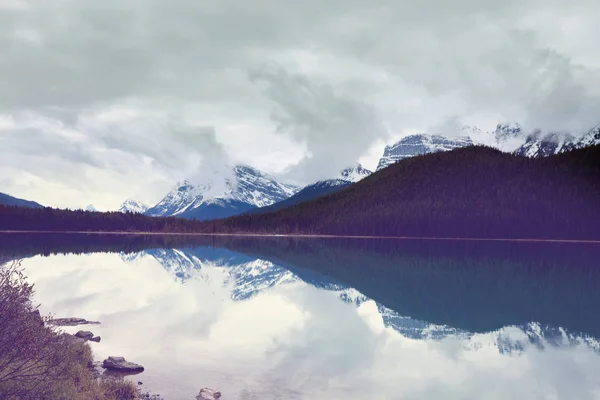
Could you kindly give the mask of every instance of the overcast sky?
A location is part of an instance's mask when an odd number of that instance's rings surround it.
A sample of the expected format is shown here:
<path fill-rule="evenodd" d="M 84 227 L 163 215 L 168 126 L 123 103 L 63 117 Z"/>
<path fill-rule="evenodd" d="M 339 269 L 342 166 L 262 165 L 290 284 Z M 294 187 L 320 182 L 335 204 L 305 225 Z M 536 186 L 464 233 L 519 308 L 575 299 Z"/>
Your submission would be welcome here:
<path fill-rule="evenodd" d="M 83 207 L 90 202 L 100 209 L 117 208 L 127 196 L 155 203 L 177 180 L 212 173 L 230 164 L 247 163 L 284 179 L 305 183 L 331 176 L 359 159 L 373 169 L 386 144 L 414 132 L 453 131 L 465 123 L 492 130 L 497 122 L 518 121 L 528 128 L 582 131 L 600 122 L 599 0 L 307 0 L 295 3 L 276 0 L 130 0 L 62 0 L 44 1 L 0 0 L 0 191 L 59 207 Z"/>

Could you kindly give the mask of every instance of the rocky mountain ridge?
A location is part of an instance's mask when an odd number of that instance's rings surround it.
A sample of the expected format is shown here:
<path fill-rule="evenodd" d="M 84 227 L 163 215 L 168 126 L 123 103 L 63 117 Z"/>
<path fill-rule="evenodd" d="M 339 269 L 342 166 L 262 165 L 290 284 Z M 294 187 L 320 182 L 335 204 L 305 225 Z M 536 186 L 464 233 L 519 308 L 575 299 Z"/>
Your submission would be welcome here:
<path fill-rule="evenodd" d="M 232 178 L 225 178 L 215 177 L 199 184 L 195 184 L 188 180 L 179 183 L 157 204 L 147 210 L 145 214 L 151 216 L 179 216 L 184 218 L 204 220 L 227 217 L 255 208 L 268 206 L 285 199 L 297 192 L 300 188 L 294 185 L 279 182 L 272 177 L 248 166 L 239 165 L 232 168 Z"/>

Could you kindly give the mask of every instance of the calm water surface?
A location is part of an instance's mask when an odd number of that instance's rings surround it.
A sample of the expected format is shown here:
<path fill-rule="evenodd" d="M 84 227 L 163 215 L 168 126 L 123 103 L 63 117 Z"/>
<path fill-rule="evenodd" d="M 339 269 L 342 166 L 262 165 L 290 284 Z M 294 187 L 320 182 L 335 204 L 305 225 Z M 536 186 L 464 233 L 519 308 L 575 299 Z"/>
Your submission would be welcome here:
<path fill-rule="evenodd" d="M 243 239 L 201 239 L 193 243 L 109 238 L 38 237 L 34 240 L 3 236 L 0 251 L 6 259 L 21 259 L 43 311 L 61 317 L 80 317 L 101 321 L 102 325 L 86 327 L 102 337 L 102 343 L 92 344 L 97 360 L 116 354 L 146 366 L 146 373 L 130 377 L 169 399 L 193 399 L 202 386 L 221 389 L 226 399 L 600 399 L 600 293 L 600 248 L 594 245 L 424 242 Z M 39 255 L 65 251 L 70 254 Z"/>

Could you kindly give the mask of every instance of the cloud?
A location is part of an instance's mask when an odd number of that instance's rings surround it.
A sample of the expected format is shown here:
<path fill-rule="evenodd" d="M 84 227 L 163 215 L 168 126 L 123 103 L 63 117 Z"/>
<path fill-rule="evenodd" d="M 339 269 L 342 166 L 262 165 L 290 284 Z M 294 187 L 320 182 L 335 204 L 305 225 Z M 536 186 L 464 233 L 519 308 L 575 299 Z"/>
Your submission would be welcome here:
<path fill-rule="evenodd" d="M 250 79 L 255 82 L 265 84 L 264 93 L 275 105 L 272 115 L 278 133 L 291 136 L 295 140 L 306 144 L 307 153 L 303 159 L 293 167 L 290 176 L 296 174 L 300 180 L 308 181 L 336 176 L 341 170 L 355 163 L 373 141 L 386 136 L 387 132 L 374 110 L 369 104 L 348 96 L 337 94 L 330 86 L 314 84 L 304 75 L 292 75 L 282 69 L 272 70 L 263 69 L 250 72 Z"/>
<path fill-rule="evenodd" d="M 372 167 L 377 161 L 372 145 L 433 127 L 468 124 L 491 130 L 498 122 L 519 121 L 528 129 L 584 131 L 600 121 L 600 58 L 595 40 L 600 34 L 600 27 L 593 17 L 600 12 L 600 4 L 595 0 L 560 1 L 433 0 L 317 1 L 287 4 L 272 0 L 250 3 L 237 0 L 207 1 L 181 0 L 176 5 L 156 0 L 125 3 L 117 0 L 38 2 L 30 0 L 10 0 L 0 5 L 0 114 L 23 124 L 23 112 L 79 132 L 84 138 L 72 145 L 58 134 L 35 133 L 20 126 L 17 131 L 39 139 L 40 145 L 13 144 L 14 158 L 5 158 L 0 166 L 6 172 L 16 156 L 24 172 L 42 177 L 27 161 L 34 151 L 41 158 L 45 147 L 75 162 L 75 151 L 82 158 L 73 165 L 105 171 L 102 185 L 88 182 L 89 191 L 76 197 L 90 196 L 84 205 L 105 194 L 109 176 L 140 167 L 128 164 L 149 158 L 155 163 L 140 169 L 153 180 L 163 180 L 175 169 L 180 176 L 193 170 L 199 159 L 180 148 L 188 146 L 216 149 L 213 144 L 193 141 L 211 138 L 210 128 L 229 161 L 249 163 L 300 181 L 322 177 L 367 154 Z M 14 179 L 4 190 L 15 190 L 14 194 L 33 194 L 39 201 L 65 205 L 46 190 L 25 193 Z M 131 118 L 95 119 L 92 126 L 80 124 L 91 114 L 108 115 L 127 111 Z M 102 201 L 108 206 L 125 194 L 118 190 Z M 112 160 L 119 151 L 127 153 L 122 163 Z M 69 180 L 57 179 L 57 184 L 74 190 Z M 99 158 L 98 145 L 109 150 Z M 207 161 L 210 152 L 196 149 Z"/>
<path fill-rule="evenodd" d="M 144 201 L 155 202 L 178 181 L 189 178 L 200 181 L 214 175 L 227 176 L 228 156 L 216 137 L 215 129 L 210 126 L 193 126 L 167 114 L 132 111 L 122 106 L 100 111 L 90 110 L 83 111 L 75 121 L 68 124 L 59 120 L 28 113 L 9 118 L 0 126 L 0 151 L 3 161 L 0 170 L 7 179 L 3 182 L 6 191 L 19 193 L 28 198 L 39 199 L 38 193 L 45 193 L 43 203 L 63 207 L 81 207 L 90 202 L 90 197 L 99 209 L 114 209 L 128 196 L 134 196 Z"/>

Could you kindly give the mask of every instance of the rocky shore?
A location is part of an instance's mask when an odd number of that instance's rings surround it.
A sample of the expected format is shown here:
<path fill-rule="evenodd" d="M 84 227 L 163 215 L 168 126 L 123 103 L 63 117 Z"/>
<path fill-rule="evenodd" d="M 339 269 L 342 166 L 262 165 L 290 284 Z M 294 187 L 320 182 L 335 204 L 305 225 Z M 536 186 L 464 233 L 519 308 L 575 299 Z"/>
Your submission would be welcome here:
<path fill-rule="evenodd" d="M 141 373 L 146 369 L 142 365 L 128 361 L 124 357 L 116 356 L 110 356 L 102 362 L 96 362 L 88 366 L 97 379 L 123 379 L 127 376 L 134 375 Z M 74 334 L 64 333 L 60 334 L 67 342 L 84 344 L 90 342 L 94 342 L 98 343 L 102 340 L 100 336 L 95 336 L 92 331 L 88 331 L 80 330 Z M 67 326 L 72 327 L 82 325 L 100 325 L 99 321 L 91 321 L 81 318 L 60 318 L 48 320 L 45 324 L 56 326 Z M 199 400 L 217 400 L 222 399 L 222 392 L 209 388 L 202 388 L 194 399 Z M 138 398 L 144 400 L 165 400 L 160 394 L 140 389 Z M 137 380 L 137 385 L 142 386 L 143 382 Z M 105 369 L 104 373 L 100 373 L 101 369 Z"/>

